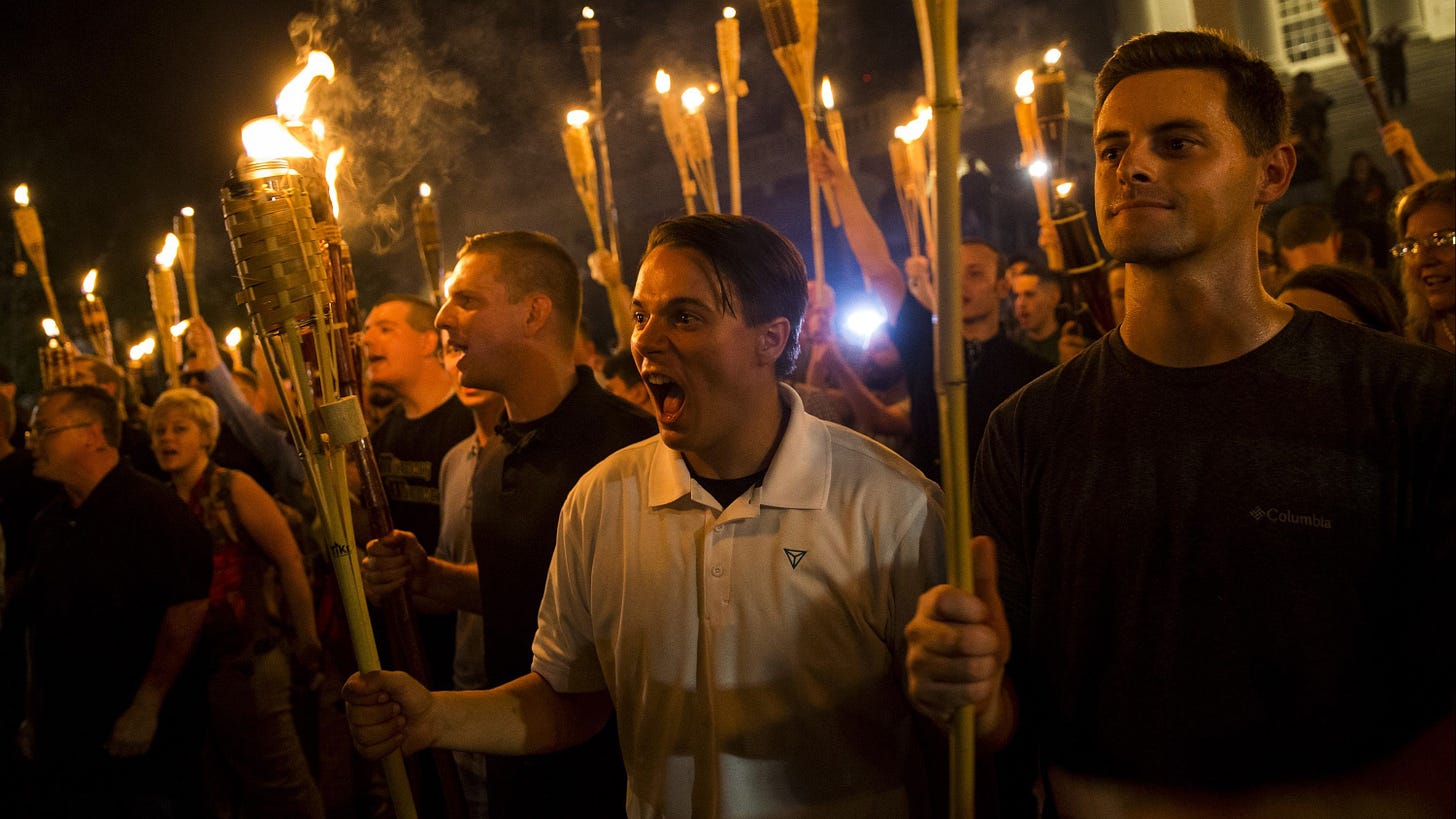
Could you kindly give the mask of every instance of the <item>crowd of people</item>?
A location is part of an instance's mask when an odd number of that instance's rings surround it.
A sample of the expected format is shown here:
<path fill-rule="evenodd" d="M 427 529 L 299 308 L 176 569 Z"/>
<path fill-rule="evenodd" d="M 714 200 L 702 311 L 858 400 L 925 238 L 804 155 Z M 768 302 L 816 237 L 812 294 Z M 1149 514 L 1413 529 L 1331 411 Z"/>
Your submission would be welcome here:
<path fill-rule="evenodd" d="M 1305 142 L 1328 152 L 1307 81 L 1287 93 L 1268 64 L 1211 32 L 1158 32 L 1125 42 L 1097 76 L 1095 208 L 1115 326 L 1099 334 L 1073 310 L 1078 293 L 1059 272 L 970 236 L 960 244 L 961 325 L 966 367 L 973 542 L 946 543 L 940 436 L 935 361 L 934 275 L 926 259 L 895 260 L 845 164 L 820 144 L 810 170 L 837 203 L 847 241 L 887 321 L 859 344 L 844 339 L 832 288 L 807 279 L 800 253 L 774 228 L 745 216 L 682 215 L 655 226 L 630 291 L 609 256 L 590 259 L 591 277 L 608 288 L 619 348 L 599 351 L 582 328 L 579 266 L 555 238 L 521 230 L 468 238 L 437 305 L 410 294 L 386 294 L 368 311 L 362 335 L 372 445 L 396 530 L 358 545 L 365 594 L 377 607 L 404 589 L 417 618 L 427 680 L 405 674 L 381 630 L 384 671 L 358 675 L 302 461 L 284 430 L 289 394 L 259 352 L 245 368 L 192 318 L 180 382 L 144 407 L 117 369 L 89 355 L 41 395 L 27 427 L 0 388 L 0 515 L 5 575 L 0 624 L 0 737 L 0 791 L 22 816 L 388 816 L 380 758 L 401 750 L 417 762 L 416 797 L 422 816 L 935 816 L 946 811 L 946 732 L 959 708 L 975 706 L 980 810 L 984 816 L 1444 816 L 1456 809 L 1456 661 L 1449 650 L 1456 576 L 1456 186 L 1419 160 L 1416 184 L 1397 192 L 1368 155 L 1356 154 L 1332 201 L 1272 211 L 1295 180 Z M 945 585 L 948 550 L 974 564 L 974 589 Z M 1388 151 L 1420 157 L 1398 122 L 1384 131 Z"/>

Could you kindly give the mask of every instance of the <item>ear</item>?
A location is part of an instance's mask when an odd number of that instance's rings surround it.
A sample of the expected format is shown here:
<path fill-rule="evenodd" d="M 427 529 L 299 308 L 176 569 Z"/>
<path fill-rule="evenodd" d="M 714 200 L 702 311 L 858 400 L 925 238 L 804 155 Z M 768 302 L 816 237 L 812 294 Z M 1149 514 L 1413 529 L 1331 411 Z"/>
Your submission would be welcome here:
<path fill-rule="evenodd" d="M 1289 187 L 1296 164 L 1296 158 L 1293 146 L 1288 143 L 1281 143 L 1265 154 L 1260 160 L 1260 174 L 1256 194 L 1256 205 L 1267 205 L 1279 199 Z"/>
<path fill-rule="evenodd" d="M 423 357 L 429 357 L 440 351 L 442 347 L 442 343 L 439 330 L 432 330 L 427 332 L 419 331 L 419 341 L 417 347 L 419 354 Z"/>
<path fill-rule="evenodd" d="M 554 314 L 554 306 L 549 296 L 543 293 L 529 293 L 521 300 L 525 308 L 524 327 L 524 333 L 527 338 L 538 336 L 549 325 Z"/>
<path fill-rule="evenodd" d="M 1008 278 L 1004 274 L 996 277 L 995 286 L 996 295 L 998 300 L 1004 300 L 1011 294 L 1011 284 Z"/>
<path fill-rule="evenodd" d="M 757 335 L 757 344 L 756 355 L 759 364 L 773 367 L 786 347 L 791 330 L 791 325 L 786 317 L 776 317 L 755 328 Z"/>

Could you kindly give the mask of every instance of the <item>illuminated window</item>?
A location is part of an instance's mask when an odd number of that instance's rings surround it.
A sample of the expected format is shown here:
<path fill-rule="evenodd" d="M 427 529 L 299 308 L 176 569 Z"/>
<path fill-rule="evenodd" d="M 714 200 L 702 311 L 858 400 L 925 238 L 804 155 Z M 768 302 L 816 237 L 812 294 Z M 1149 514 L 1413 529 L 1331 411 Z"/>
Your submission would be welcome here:
<path fill-rule="evenodd" d="M 1337 52 L 1338 43 L 1318 0 L 1277 0 L 1276 7 L 1277 20 L 1280 42 L 1285 57 L 1290 64 L 1297 64 Z"/>

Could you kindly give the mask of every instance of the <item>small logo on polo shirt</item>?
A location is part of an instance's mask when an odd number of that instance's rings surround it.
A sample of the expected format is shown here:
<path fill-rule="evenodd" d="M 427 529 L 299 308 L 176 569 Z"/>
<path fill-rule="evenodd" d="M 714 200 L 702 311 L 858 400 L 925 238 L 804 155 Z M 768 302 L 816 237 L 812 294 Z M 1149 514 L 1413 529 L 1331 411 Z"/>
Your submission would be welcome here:
<path fill-rule="evenodd" d="M 805 555 L 807 550 L 799 550 L 784 548 L 783 550 L 790 562 L 791 568 L 796 569 Z"/>
<path fill-rule="evenodd" d="M 1271 523 L 1281 523 L 1328 529 L 1332 528 L 1331 520 L 1318 515 L 1304 514 L 1297 514 L 1289 510 L 1278 510 L 1272 507 L 1267 509 L 1256 507 L 1248 513 L 1256 521 L 1267 521 Z"/>

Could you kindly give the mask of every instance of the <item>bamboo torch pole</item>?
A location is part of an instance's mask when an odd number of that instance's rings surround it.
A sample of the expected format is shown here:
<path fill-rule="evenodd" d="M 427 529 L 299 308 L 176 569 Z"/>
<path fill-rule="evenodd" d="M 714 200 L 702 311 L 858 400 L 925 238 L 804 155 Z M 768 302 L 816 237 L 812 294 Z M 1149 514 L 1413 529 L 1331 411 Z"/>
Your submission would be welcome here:
<path fill-rule="evenodd" d="M 821 101 L 824 109 L 825 125 L 831 148 L 840 164 L 848 171 L 847 150 L 847 143 L 841 114 L 835 107 L 835 102 L 829 78 L 824 76 L 820 88 Z M 841 227 L 841 218 L 836 195 L 832 189 L 823 188 L 825 200 L 831 219 L 831 224 L 835 227 Z"/>
<path fill-rule="evenodd" d="M 169 233 L 162 249 L 154 259 L 154 264 L 147 277 L 159 345 L 162 351 L 162 359 L 169 386 L 174 388 L 180 386 L 181 346 L 179 336 L 174 330 L 181 322 L 179 301 L 173 268 L 179 243 L 175 234 Z"/>
<path fill-rule="evenodd" d="M 814 109 L 813 88 L 813 66 L 817 42 L 818 0 L 760 0 L 760 8 L 773 52 L 798 102 L 805 129 L 806 165 L 809 153 L 820 140 Z M 809 190 L 814 269 L 814 278 L 821 282 L 824 278 L 824 264 L 822 218 L 820 207 L 821 186 L 809 175 Z"/>
<path fill-rule="evenodd" d="M 200 315 L 200 311 L 196 283 L 196 252 L 195 209 L 189 206 L 182 209 L 173 219 L 173 231 L 178 238 L 177 262 L 180 267 L 188 300 L 189 317 Z"/>
<path fill-rule="evenodd" d="M 102 298 L 94 292 L 99 278 L 98 269 L 92 268 L 83 279 L 82 296 L 78 304 L 83 326 L 96 353 L 111 364 L 115 364 L 115 354 L 109 317 Z"/>
<path fill-rule="evenodd" d="M 14 199 L 16 206 L 12 213 L 12 217 L 19 239 L 37 272 L 47 303 L 51 319 L 55 322 L 59 338 L 66 339 L 66 334 L 50 279 L 43 232 L 37 212 L 31 205 L 29 186 L 21 183 L 14 191 Z"/>
<path fill-rule="evenodd" d="M 597 197 L 598 183 L 597 169 L 592 149 L 591 138 L 585 127 L 591 116 L 585 109 L 573 109 L 566 114 L 567 127 L 562 132 L 561 136 L 569 170 L 575 189 L 584 211 L 592 233 L 595 249 L 600 250 L 606 249 Z"/>
<path fill-rule="evenodd" d="M 742 210 L 737 105 L 738 99 L 746 94 L 747 87 L 740 77 L 741 40 L 735 7 L 729 6 L 723 9 L 723 16 L 715 25 L 715 30 L 721 78 L 726 108 L 730 182 L 730 208 L 733 215 L 742 215 Z"/>
<path fill-rule="evenodd" d="M 658 94 L 659 109 L 662 125 L 679 178 L 686 213 L 691 215 L 696 213 L 695 198 L 698 192 L 693 181 L 686 153 L 685 138 L 682 110 L 677 100 L 671 96 L 671 77 L 664 69 L 658 69 L 655 80 L 655 87 Z"/>
<path fill-rule="evenodd" d="M 701 90 L 690 86 L 681 96 L 683 108 L 682 131 L 686 157 L 706 212 L 720 213 L 721 209 L 713 160 L 710 134 L 702 108 L 706 100 Z"/>
<path fill-rule="evenodd" d="M 582 19 L 577 22 L 580 49 L 592 97 L 591 120 L 592 132 L 600 153 L 600 178 L 601 206 L 606 212 L 607 248 L 615 260 L 620 262 L 619 220 L 613 189 L 610 160 L 606 135 L 601 76 L 602 69 L 600 24 L 593 9 L 588 6 L 582 8 Z M 599 224 L 601 220 L 599 215 L 596 220 Z"/>
<path fill-rule="evenodd" d="M 958 75 L 957 6 L 955 0 L 933 0 L 929 3 L 936 91 L 933 99 L 937 171 L 936 177 L 937 257 L 937 389 L 941 419 L 942 484 L 945 491 L 947 527 L 946 548 L 949 580 L 968 593 L 974 588 L 969 549 L 972 532 L 969 495 L 970 474 L 969 445 L 966 434 L 966 383 L 961 325 L 961 288 L 959 258 L 961 202 L 956 167 L 959 157 L 961 106 Z M 975 710 L 965 706 L 954 717 L 951 741 L 951 816 L 963 819 L 974 815 L 975 773 Z"/>

